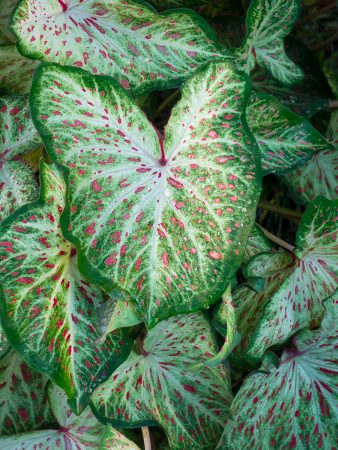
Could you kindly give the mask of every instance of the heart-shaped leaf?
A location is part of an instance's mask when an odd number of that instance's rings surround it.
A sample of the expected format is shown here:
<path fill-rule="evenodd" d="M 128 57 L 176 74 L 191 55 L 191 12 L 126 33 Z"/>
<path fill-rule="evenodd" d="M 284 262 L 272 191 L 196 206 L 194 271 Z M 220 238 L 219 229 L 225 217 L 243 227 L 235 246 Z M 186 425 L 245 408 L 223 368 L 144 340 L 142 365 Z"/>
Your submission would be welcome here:
<path fill-rule="evenodd" d="M 315 449 L 319 448 L 332 449 L 337 448 L 338 424 L 338 360 L 337 356 L 338 340 L 337 322 L 327 318 L 322 329 L 312 332 L 305 329 L 294 338 L 292 347 L 284 350 L 279 364 L 274 354 L 266 353 L 262 370 L 250 375 L 246 378 L 231 407 L 231 417 L 224 430 L 218 449 L 247 449 L 251 448 L 270 449 Z"/>
<path fill-rule="evenodd" d="M 314 153 L 321 151 L 329 151 L 333 148 L 318 131 L 304 118 L 295 114 L 271 95 L 255 93 L 251 95 L 246 112 L 246 116 L 248 124 L 256 139 L 260 149 L 262 157 L 262 166 L 263 174 L 273 173 L 282 174 L 302 165 L 311 158 Z"/>
<path fill-rule="evenodd" d="M 21 54 L 29 58 L 84 68 L 94 74 L 102 74 L 114 76 L 126 89 L 131 89 L 135 95 L 146 91 L 177 86 L 200 66 L 217 56 L 222 56 L 222 51 L 207 23 L 195 12 L 186 10 L 182 11 L 178 10 L 158 14 L 144 2 L 129 0 L 106 0 L 99 2 L 92 0 L 84 2 L 80 0 L 22 0 L 16 9 L 12 21 L 12 29 L 17 38 L 17 44 Z"/>
<path fill-rule="evenodd" d="M 283 180 L 291 192 L 296 201 L 304 205 L 306 205 L 316 197 L 321 195 L 329 199 L 333 200 L 338 198 L 338 110 L 331 115 L 330 125 L 327 134 L 328 141 L 332 143 L 335 148 L 332 150 L 324 151 L 314 155 L 312 159 L 296 170 L 289 173 L 283 176 Z"/>
<path fill-rule="evenodd" d="M 270 252 L 272 249 L 272 245 L 263 232 L 259 226 L 254 225 L 249 236 L 247 243 L 243 260 L 243 263 L 247 263 L 252 257 L 264 252 Z"/>
<path fill-rule="evenodd" d="M 80 269 L 88 279 L 98 283 L 107 290 L 117 287 L 128 292 L 137 305 L 148 327 L 152 327 L 158 320 L 180 313 L 198 310 L 218 300 L 240 264 L 254 217 L 256 204 L 260 190 L 259 161 L 256 146 L 243 121 L 243 110 L 247 92 L 247 84 L 245 76 L 234 71 L 227 62 L 212 63 L 192 77 L 182 90 L 182 98 L 174 109 L 162 139 L 143 113 L 119 85 L 111 79 L 92 76 L 78 69 L 49 65 L 41 66 L 37 73 L 31 99 L 36 123 L 47 147 L 50 158 L 67 168 L 70 202 L 64 215 L 63 232 L 78 248 Z"/>
<path fill-rule="evenodd" d="M 50 421 L 52 417 L 45 393 L 45 387 L 49 379 L 43 375 L 32 370 L 21 358 L 14 350 L 9 350 L 6 354 L 0 361 L 0 436 L 34 430 L 40 427 L 44 423 Z M 0 448 L 3 449 L 0 437 Z"/>
<path fill-rule="evenodd" d="M 39 64 L 39 62 L 30 60 L 22 56 L 18 51 L 15 45 L 2 45 L 0 48 L 0 91 L 10 94 L 18 94 L 20 95 L 29 93 L 31 87 L 33 74 L 35 69 Z"/>
<path fill-rule="evenodd" d="M 310 204 L 303 216 L 297 233 L 295 253 L 296 257 L 292 271 L 276 289 L 271 291 L 271 295 L 256 329 L 251 337 L 251 341 L 248 351 L 250 357 L 258 360 L 269 346 L 283 343 L 293 334 L 304 327 L 317 326 L 323 315 L 322 301 L 333 293 L 337 289 L 338 283 L 338 201 L 329 201 L 322 197 L 318 197 L 315 201 Z M 273 271 L 275 262 L 272 255 L 259 255 L 249 262 L 246 276 L 255 276 L 260 267 L 263 263 L 265 273 L 269 270 Z M 253 301 L 259 306 L 259 293 Z"/>
<path fill-rule="evenodd" d="M 66 391 L 74 410 L 79 411 L 87 404 L 92 390 L 110 375 L 113 370 L 128 356 L 132 342 L 122 330 L 110 335 L 99 345 L 95 342 L 100 334 L 94 329 L 95 311 L 98 302 L 103 300 L 103 292 L 87 282 L 80 274 L 77 268 L 74 248 L 63 238 L 59 224 L 59 218 L 65 205 L 65 187 L 62 177 L 56 168 L 42 163 L 41 168 L 41 197 L 36 203 L 22 207 L 3 222 L 0 228 L 0 254 L 1 264 L 0 311 L 4 328 L 11 343 L 35 369 L 47 374 Z"/>
<path fill-rule="evenodd" d="M 0 100 L 0 211 L 0 221 L 10 214 L 21 205 L 34 201 L 38 197 L 37 184 L 33 172 L 27 163 L 21 159 L 22 154 L 32 151 L 39 147 L 42 143 L 40 138 L 31 118 L 29 104 L 26 96 L 18 97 L 2 97 Z"/>
<path fill-rule="evenodd" d="M 253 0 L 250 4 L 247 15 L 246 22 L 246 35 L 238 54 L 239 57 L 238 64 L 243 64 L 248 73 L 255 67 L 256 62 L 284 85 L 289 85 L 299 81 L 303 78 L 303 71 L 286 55 L 284 45 L 284 39 L 291 31 L 300 14 L 301 8 L 301 0 Z"/>
<path fill-rule="evenodd" d="M 132 427 L 161 424 L 167 434 L 172 449 L 214 449 L 227 417 L 231 396 L 227 372 L 223 366 L 213 367 L 206 367 L 202 364 L 217 352 L 211 327 L 201 312 L 176 317 L 160 322 L 149 332 L 144 341 L 141 354 L 132 353 L 126 362 L 119 367 L 108 380 L 95 391 L 92 397 L 92 406 L 97 416 L 102 420 L 119 427 Z M 192 365 L 199 368 L 191 370 Z"/>
<path fill-rule="evenodd" d="M 17 3 L 17 0 L 0 0 L 0 33 L 6 38 L 8 42 L 15 42 L 15 37 L 12 32 L 11 32 L 9 27 L 10 17 Z"/>
<path fill-rule="evenodd" d="M 102 425 L 94 416 L 88 407 L 77 417 L 69 408 L 67 402 L 67 398 L 62 390 L 55 385 L 50 383 L 47 389 L 49 402 L 59 427 L 55 429 L 50 429 L 0 438 L 0 449 L 5 450 L 56 449 L 78 450 L 95 449 L 107 450 L 118 447 L 111 447 L 116 441 L 116 431 L 110 427 Z"/>

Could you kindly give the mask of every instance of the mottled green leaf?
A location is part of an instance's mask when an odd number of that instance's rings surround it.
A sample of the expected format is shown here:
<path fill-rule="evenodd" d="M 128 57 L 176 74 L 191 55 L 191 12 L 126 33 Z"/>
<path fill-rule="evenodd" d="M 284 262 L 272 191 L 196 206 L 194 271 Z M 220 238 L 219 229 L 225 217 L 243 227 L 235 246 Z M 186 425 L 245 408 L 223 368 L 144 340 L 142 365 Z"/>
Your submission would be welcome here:
<path fill-rule="evenodd" d="M 329 201 L 322 197 L 318 197 L 315 201 L 310 204 L 303 216 L 297 234 L 295 252 L 296 257 L 292 273 L 285 279 L 271 297 L 263 313 L 260 321 L 253 335 L 248 352 L 252 358 L 260 358 L 266 349 L 275 344 L 281 344 L 297 331 L 306 327 L 317 326 L 323 315 L 322 301 L 333 293 L 337 289 L 338 283 L 338 201 Z M 258 267 L 260 255 L 253 260 Z M 268 255 L 266 255 L 266 265 L 269 266 Z M 273 269 L 275 263 L 271 260 L 271 268 Z"/>
<path fill-rule="evenodd" d="M 39 64 L 39 62 L 30 60 L 20 55 L 15 45 L 0 45 L 0 91 L 10 94 L 18 94 L 20 95 L 29 93 L 31 87 L 33 74 L 36 68 Z"/>
<path fill-rule="evenodd" d="M 10 23 L 10 17 L 17 3 L 17 0 L 0 0 L 0 33 L 10 42 L 15 42 L 15 37 L 12 32 L 11 32 L 9 27 Z"/>
<path fill-rule="evenodd" d="M 125 359 L 131 348 L 131 342 L 122 331 L 110 334 L 101 345 L 95 342 L 99 335 L 93 325 L 96 304 L 102 300 L 102 291 L 87 282 L 80 274 L 77 268 L 75 249 L 63 238 L 59 224 L 59 219 L 65 204 L 65 185 L 56 167 L 50 166 L 43 163 L 41 167 L 41 199 L 32 205 L 23 206 L 3 222 L 0 228 L 0 256 L 1 262 L 0 310 L 3 326 L 11 343 L 36 370 L 45 373 L 63 388 L 67 394 L 74 410 L 79 411 L 87 404 L 92 390 L 110 375 L 113 370 Z"/>
<path fill-rule="evenodd" d="M 217 56 L 222 56 L 222 49 L 217 43 L 214 34 L 205 21 L 193 11 L 185 10 L 176 10 L 158 14 L 143 1 L 123 0 L 106 0 L 99 2 L 95 0 L 82 1 L 32 0 L 21 0 L 12 19 L 12 31 L 16 34 L 18 48 L 24 56 L 34 59 L 84 68 L 94 74 L 112 75 L 127 89 L 131 89 L 135 95 L 145 91 L 178 86 L 183 80 L 187 78 L 199 67 Z"/>
<path fill-rule="evenodd" d="M 253 227 L 249 236 L 243 260 L 243 263 L 247 263 L 252 257 L 260 253 L 272 251 L 272 245 L 263 232 L 259 226 L 255 224 Z"/>
<path fill-rule="evenodd" d="M 337 357 L 338 339 L 337 323 L 330 322 L 330 328 L 323 328 L 317 331 L 302 330 L 294 339 L 291 347 L 285 349 L 278 364 L 275 363 L 275 355 L 267 352 L 261 371 L 254 372 L 246 378 L 231 407 L 231 417 L 224 430 L 222 438 L 217 449 L 294 449 L 301 450 L 322 448 L 329 450 L 337 448 L 338 424 L 338 361 Z"/>
<path fill-rule="evenodd" d="M 303 71 L 286 55 L 284 45 L 284 39 L 291 31 L 300 14 L 301 6 L 301 0 L 253 0 L 248 10 L 246 22 L 247 29 L 246 34 L 240 50 L 238 52 L 238 64 L 242 64 L 248 74 L 255 66 L 256 62 L 284 85 L 290 85 L 300 81 L 303 77 Z"/>
<path fill-rule="evenodd" d="M 335 148 L 331 150 L 324 151 L 314 155 L 311 159 L 298 169 L 287 174 L 282 178 L 289 189 L 292 196 L 301 204 L 306 205 L 315 198 L 320 195 L 328 199 L 333 200 L 338 199 L 338 111 L 335 111 L 332 115 L 329 129 L 327 135 L 328 140 Z"/>
<path fill-rule="evenodd" d="M 255 93 L 251 95 L 246 111 L 246 116 L 248 124 L 256 139 L 260 149 L 262 157 L 262 166 L 263 174 L 273 173 L 282 174 L 302 165 L 311 158 L 314 153 L 321 151 L 329 151 L 333 148 L 318 131 L 304 118 L 294 113 L 271 95 Z"/>
<path fill-rule="evenodd" d="M 261 260 L 265 260 L 265 264 L 260 264 L 261 270 L 251 271 L 251 276 L 264 278 L 263 289 L 258 292 L 246 285 L 242 285 L 234 291 L 232 296 L 238 333 L 242 338 L 231 355 L 231 359 L 238 365 L 257 365 L 257 358 L 248 353 L 248 349 L 252 344 L 253 335 L 263 315 L 265 309 L 275 291 L 279 288 L 284 281 L 292 272 L 294 268 L 294 259 L 289 253 L 283 252 L 266 254 L 260 254 L 250 262 L 252 269 L 259 264 Z M 270 255 L 272 263 L 271 267 L 267 267 L 266 261 Z"/>
<path fill-rule="evenodd" d="M 0 359 L 5 355 L 6 355 L 10 348 L 10 345 L 4 332 L 3 331 L 1 324 L 0 322 Z"/>
<path fill-rule="evenodd" d="M 231 289 L 230 284 L 222 297 L 222 301 L 216 308 L 214 312 L 213 323 L 214 328 L 221 334 L 224 336 L 225 340 L 222 347 L 215 357 L 209 359 L 204 363 L 208 366 L 213 366 L 218 364 L 225 360 L 240 341 L 240 335 L 237 329 L 237 321 L 234 304 L 232 300 Z"/>
<path fill-rule="evenodd" d="M 246 77 L 234 71 L 226 62 L 220 61 L 211 64 L 194 75 L 186 84 L 182 92 L 182 98 L 173 110 L 163 139 L 144 114 L 119 85 L 109 78 L 95 77 L 75 68 L 65 68 L 55 65 L 41 66 L 37 73 L 31 99 L 35 120 L 51 158 L 67 168 L 70 202 L 64 216 L 63 233 L 78 247 L 80 268 L 89 280 L 98 283 L 107 290 L 117 287 L 128 292 L 148 326 L 153 326 L 157 321 L 179 313 L 196 311 L 219 299 L 241 262 L 246 243 L 253 221 L 260 189 L 259 156 L 253 139 L 247 129 L 242 114 L 247 93 Z"/>
<path fill-rule="evenodd" d="M 125 436 L 119 431 L 107 426 L 104 434 L 101 441 L 100 450 L 140 450 L 140 448 L 133 442 Z"/>
<path fill-rule="evenodd" d="M 18 434 L 0 439 L 0 446 L 1 450 L 33 450 L 37 449 L 46 450 L 58 449 L 67 450 L 84 450 L 93 449 L 108 450 L 112 448 L 116 449 L 119 447 L 111 447 L 116 440 L 116 431 L 110 427 L 102 425 L 94 416 L 88 407 L 82 412 L 80 416 L 76 416 L 69 407 L 67 403 L 67 398 L 62 390 L 53 384 L 48 384 L 48 398 L 53 412 L 58 424 L 58 428 L 39 431 L 30 433 Z"/>
<path fill-rule="evenodd" d="M 208 359 L 214 357 L 217 352 L 212 331 L 208 322 L 200 312 L 171 318 L 156 325 L 144 339 L 142 354 L 132 353 L 126 362 L 119 367 L 108 380 L 95 391 L 92 397 L 92 406 L 97 416 L 104 421 L 120 427 L 127 427 L 159 424 L 165 429 L 172 449 L 214 449 L 228 415 L 228 409 L 232 399 L 229 386 L 228 374 L 223 366 L 213 367 L 206 367 L 202 364 Z M 192 365 L 199 368 L 191 369 Z"/>
<path fill-rule="evenodd" d="M 12 213 L 21 205 L 34 201 L 38 197 L 37 184 L 33 172 L 27 163 L 20 158 L 21 155 L 34 150 L 41 145 L 41 139 L 31 119 L 28 100 L 26 96 L 18 97 L 4 97 L 0 98 L 0 221 Z"/>
<path fill-rule="evenodd" d="M 0 361 L 0 436 L 34 430 L 38 428 L 45 422 L 51 420 L 51 415 L 45 392 L 45 387 L 49 379 L 43 375 L 32 370 L 21 358 L 14 350 L 9 350 L 6 354 Z M 0 448 L 3 449 L 0 437 Z"/>

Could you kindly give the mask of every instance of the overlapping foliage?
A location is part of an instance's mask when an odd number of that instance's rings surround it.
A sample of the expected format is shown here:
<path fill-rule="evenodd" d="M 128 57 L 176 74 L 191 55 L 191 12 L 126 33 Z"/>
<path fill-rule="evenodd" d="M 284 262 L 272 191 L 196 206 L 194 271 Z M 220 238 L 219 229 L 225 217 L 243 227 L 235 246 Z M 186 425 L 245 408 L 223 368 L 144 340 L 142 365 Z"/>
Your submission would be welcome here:
<path fill-rule="evenodd" d="M 249 2 L 194 0 L 103 0 L 0 0 L 0 448 L 5 450 L 46 448 L 140 449 L 140 427 L 146 448 L 221 450 L 287 448 L 310 449 L 338 447 L 338 156 L 338 115 L 328 107 L 336 108 L 337 82 L 334 56 L 321 55 L 324 72 L 308 59 L 313 54 L 290 36 L 301 14 L 301 0 L 253 0 Z M 265 207 L 290 218 L 288 233 L 276 227 L 260 213 L 266 197 L 274 199 Z M 273 200 L 289 195 L 288 209 L 274 204 Z"/>

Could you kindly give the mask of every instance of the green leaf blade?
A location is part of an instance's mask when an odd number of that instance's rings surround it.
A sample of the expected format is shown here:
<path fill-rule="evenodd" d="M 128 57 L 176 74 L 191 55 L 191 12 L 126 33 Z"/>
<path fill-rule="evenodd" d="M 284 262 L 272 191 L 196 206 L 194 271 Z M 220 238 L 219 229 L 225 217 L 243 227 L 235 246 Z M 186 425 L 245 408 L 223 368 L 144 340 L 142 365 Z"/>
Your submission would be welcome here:
<path fill-rule="evenodd" d="M 80 268 L 91 281 L 97 282 L 107 291 L 117 286 L 128 293 L 137 304 L 147 326 L 151 327 L 159 320 L 180 313 L 199 310 L 218 299 L 241 262 L 241 258 L 253 220 L 260 187 L 259 155 L 243 118 L 243 110 L 247 92 L 246 77 L 236 72 L 225 62 L 216 62 L 197 73 L 187 84 L 166 128 L 164 142 L 143 113 L 126 94 L 119 85 L 108 78 L 93 77 L 77 69 L 49 65 L 39 68 L 31 98 L 35 121 L 47 146 L 50 157 L 67 168 L 70 204 L 64 215 L 63 231 L 80 251 Z M 60 104 L 54 99 L 65 90 L 70 93 Z M 174 244 L 176 240 L 184 242 L 183 251 L 178 251 Z"/>

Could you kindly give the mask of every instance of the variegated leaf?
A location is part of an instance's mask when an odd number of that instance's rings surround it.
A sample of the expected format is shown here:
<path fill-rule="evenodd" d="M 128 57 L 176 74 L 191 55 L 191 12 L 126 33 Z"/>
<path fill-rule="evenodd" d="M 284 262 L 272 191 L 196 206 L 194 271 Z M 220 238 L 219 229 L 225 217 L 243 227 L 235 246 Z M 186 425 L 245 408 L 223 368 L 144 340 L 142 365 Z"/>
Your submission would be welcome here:
<path fill-rule="evenodd" d="M 289 173 L 283 176 L 283 180 L 286 184 L 295 200 L 301 204 L 306 205 L 316 197 L 321 195 L 328 199 L 333 200 L 338 198 L 338 110 L 332 114 L 327 136 L 329 141 L 335 148 L 331 150 L 321 152 L 313 156 L 312 159 L 296 170 Z"/>
<path fill-rule="evenodd" d="M 144 2 L 129 0 L 106 0 L 99 2 L 95 0 L 63 0 L 21 0 L 12 19 L 12 30 L 16 34 L 18 48 L 23 55 L 29 58 L 84 68 L 94 74 L 112 75 L 127 89 L 131 89 L 135 95 L 146 91 L 177 86 L 192 74 L 194 70 L 217 56 L 222 56 L 222 50 L 218 44 L 212 31 L 204 20 L 193 11 L 177 10 L 159 15 Z"/>
<path fill-rule="evenodd" d="M 277 252 L 279 253 L 261 254 L 251 260 L 251 265 L 255 265 L 256 258 L 259 264 L 263 260 L 267 260 L 269 255 L 273 263 L 270 267 L 265 264 L 265 270 L 263 269 L 264 264 L 259 265 L 262 269 L 250 274 L 252 276 L 264 278 L 263 290 L 257 292 L 246 285 L 239 286 L 233 293 L 232 298 L 235 311 L 235 319 L 237 327 L 237 331 L 241 338 L 231 355 L 231 360 L 238 365 L 257 365 L 257 358 L 248 353 L 248 349 L 252 344 L 253 335 L 263 315 L 264 311 L 272 296 L 294 269 L 294 259 L 291 254 L 284 252 Z"/>
<path fill-rule="evenodd" d="M 9 42 L 15 42 L 15 37 L 11 31 L 10 32 L 9 24 L 11 15 L 17 3 L 17 0 L 0 0 L 0 32 L 8 41 Z"/>
<path fill-rule="evenodd" d="M 10 214 L 21 205 L 34 201 L 38 197 L 37 184 L 33 172 L 27 163 L 20 158 L 22 154 L 32 151 L 41 145 L 41 139 L 31 119 L 28 98 L 24 96 L 18 97 L 4 97 L 0 98 L 0 221 Z"/>
<path fill-rule="evenodd" d="M 104 342 L 99 345 L 95 342 L 99 335 L 93 325 L 96 304 L 102 300 L 102 291 L 87 282 L 79 273 L 76 262 L 76 251 L 62 236 L 59 224 L 59 218 L 63 210 L 65 201 L 65 185 L 56 167 L 41 165 L 41 197 L 36 203 L 22 207 L 0 225 L 0 255 L 1 263 L 0 310 L 3 326 L 11 343 L 36 370 L 45 373 L 64 389 L 74 410 L 79 411 L 87 404 L 92 390 L 110 375 L 113 370 L 126 358 L 131 348 L 132 343 L 122 331 L 110 334 Z"/>
<path fill-rule="evenodd" d="M 144 114 L 118 84 L 107 78 L 95 77 L 75 68 L 64 68 L 54 65 L 41 66 L 37 73 L 32 94 L 32 105 L 36 123 L 47 147 L 50 158 L 67 168 L 70 202 L 64 217 L 63 232 L 78 247 L 80 270 L 91 280 L 98 283 L 107 290 L 117 287 L 128 292 L 137 305 L 146 323 L 150 328 L 159 320 L 179 313 L 196 311 L 218 300 L 240 264 L 253 219 L 260 190 L 259 156 L 253 139 L 244 125 L 242 112 L 247 94 L 247 84 L 245 76 L 234 71 L 226 62 L 220 61 L 211 64 L 194 75 L 184 87 L 181 100 L 174 108 L 163 139 L 149 122 Z"/>
<path fill-rule="evenodd" d="M 284 43 L 284 39 L 291 31 L 300 14 L 301 6 L 301 0 L 253 0 L 250 5 L 247 15 L 246 24 L 247 28 L 246 35 L 242 44 L 241 48 L 238 52 L 238 64 L 243 65 L 248 74 L 255 66 L 256 62 L 284 85 L 290 85 L 300 81 L 303 77 L 303 71 L 294 63 L 288 57 L 285 52 Z"/>
<path fill-rule="evenodd" d="M 116 429 L 107 426 L 101 442 L 100 450 L 141 450 L 134 442 L 129 439 Z"/>
<path fill-rule="evenodd" d="M 299 116 L 283 105 L 272 95 L 255 93 L 251 95 L 246 111 L 246 116 L 248 124 L 256 139 L 260 149 L 262 157 L 262 166 L 263 174 L 273 173 L 282 174 L 302 165 L 311 158 L 314 153 L 321 151 L 329 151 L 333 149 L 331 145 L 325 139 L 307 120 Z"/>
<path fill-rule="evenodd" d="M 48 384 L 48 399 L 58 424 L 58 428 L 39 431 L 30 433 L 18 434 L 0 439 L 0 446 L 1 450 L 33 450 L 37 449 L 46 450 L 58 449 L 73 450 L 87 450 L 92 449 L 109 450 L 116 439 L 116 432 L 111 427 L 102 425 L 94 416 L 88 407 L 82 412 L 80 416 L 76 416 L 67 404 L 67 398 L 62 390 L 53 384 Z"/>
<path fill-rule="evenodd" d="M 39 64 L 39 62 L 30 60 L 22 56 L 18 51 L 15 45 L 0 45 L 0 91 L 10 94 L 18 94 L 20 95 L 29 93 L 31 87 L 33 74 L 36 68 Z"/>
<path fill-rule="evenodd" d="M 262 369 L 250 375 L 246 378 L 231 407 L 231 417 L 224 430 L 222 438 L 217 449 L 293 449 L 301 450 L 322 448 L 330 450 L 338 447 L 338 332 L 337 323 L 330 322 L 330 328 L 323 328 L 317 331 L 302 330 L 294 339 L 292 347 L 285 349 L 279 362 L 272 353 L 266 354 Z"/>
<path fill-rule="evenodd" d="M 273 293 L 252 336 L 251 344 L 248 350 L 250 357 L 259 359 L 267 348 L 273 345 L 281 344 L 297 331 L 306 327 L 317 327 L 323 315 L 322 301 L 334 293 L 338 286 L 338 201 L 329 201 L 322 197 L 318 197 L 315 201 L 311 203 L 303 216 L 297 233 L 295 253 L 296 258 L 292 272 Z M 248 263 L 259 267 L 260 255 Z M 273 260 L 268 261 L 268 254 L 264 262 L 273 269 L 274 265 Z"/>
<path fill-rule="evenodd" d="M 154 327 L 145 338 L 141 354 L 132 353 L 126 362 L 119 367 L 108 380 L 95 391 L 92 397 L 92 407 L 96 415 L 102 420 L 119 427 L 133 427 L 158 424 L 165 429 L 172 449 L 214 449 L 228 416 L 228 409 L 232 399 L 230 391 L 228 375 L 223 366 L 210 368 L 202 365 L 206 360 L 216 354 L 216 348 L 211 327 L 202 312 L 174 317 L 161 322 Z M 191 371 L 192 365 L 199 367 Z"/>
<path fill-rule="evenodd" d="M 272 249 L 272 245 L 263 232 L 259 226 L 255 224 L 253 227 L 249 236 L 243 260 L 243 263 L 247 263 L 252 257 L 264 252 L 270 252 Z"/>
<path fill-rule="evenodd" d="M 52 418 L 45 392 L 45 387 L 49 379 L 43 375 L 32 370 L 21 358 L 14 350 L 9 350 L 6 354 L 0 361 L 0 436 L 8 435 L 37 429 Z M 0 448 L 3 449 L 0 437 Z"/>

